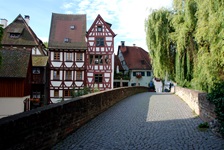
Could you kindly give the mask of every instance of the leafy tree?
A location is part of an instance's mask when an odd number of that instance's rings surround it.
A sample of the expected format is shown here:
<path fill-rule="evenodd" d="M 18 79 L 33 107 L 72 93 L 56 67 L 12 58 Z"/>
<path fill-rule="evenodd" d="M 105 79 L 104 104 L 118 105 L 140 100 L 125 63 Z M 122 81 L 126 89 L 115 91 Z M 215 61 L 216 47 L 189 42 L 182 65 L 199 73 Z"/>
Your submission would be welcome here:
<path fill-rule="evenodd" d="M 224 21 L 223 23 L 224 17 L 223 13 L 224 11 L 224 1 L 220 0 L 215 1 L 205 0 L 197 0 L 198 10 L 196 17 L 198 18 L 197 29 L 195 34 L 195 38 L 198 44 L 198 48 L 199 48 L 197 56 L 197 61 L 195 65 L 194 75 L 194 79 L 195 87 L 200 90 L 210 91 L 215 84 L 219 83 L 224 80 L 224 42 L 223 38 L 224 30 Z"/>
<path fill-rule="evenodd" d="M 196 27 L 197 19 L 195 15 L 197 11 L 197 6 L 195 1 L 193 0 L 175 0 L 174 3 L 174 11 L 172 21 L 171 21 L 174 28 L 175 32 L 173 32 L 171 36 L 174 41 L 175 41 L 177 54 L 176 55 L 176 63 L 175 68 L 176 72 L 175 77 L 176 82 L 183 86 L 189 86 L 190 83 L 193 77 L 193 66 L 195 59 L 195 55 L 197 52 L 196 41 L 195 43 L 194 36 L 195 29 Z"/>
<path fill-rule="evenodd" d="M 148 19 L 145 23 L 146 36 L 147 44 L 149 49 L 149 53 L 152 60 L 152 64 L 154 72 L 154 75 L 157 77 L 163 78 L 165 77 L 167 73 L 172 76 L 174 72 L 174 67 L 173 69 L 174 63 L 174 58 L 175 52 L 173 46 L 174 46 L 172 41 L 169 37 L 169 33 L 173 31 L 172 27 L 170 25 L 170 16 L 171 12 L 165 9 L 160 9 L 160 10 L 152 12 L 151 16 L 150 14 L 148 18 Z"/>
<path fill-rule="evenodd" d="M 145 23 L 146 33 L 146 38 L 150 56 L 153 62 L 153 70 L 155 75 L 164 78 L 167 72 L 172 79 L 178 83 L 179 85 L 209 92 L 213 88 L 216 83 L 219 83 L 224 80 L 224 42 L 223 38 L 224 30 L 224 14 L 223 16 L 224 8 L 224 1 L 220 0 L 215 1 L 207 0 L 173 0 L 173 10 L 168 10 L 164 9 L 154 10 L 149 16 Z"/>
<path fill-rule="evenodd" d="M 44 42 L 43 44 L 44 44 L 47 49 L 48 47 L 48 42 Z"/>

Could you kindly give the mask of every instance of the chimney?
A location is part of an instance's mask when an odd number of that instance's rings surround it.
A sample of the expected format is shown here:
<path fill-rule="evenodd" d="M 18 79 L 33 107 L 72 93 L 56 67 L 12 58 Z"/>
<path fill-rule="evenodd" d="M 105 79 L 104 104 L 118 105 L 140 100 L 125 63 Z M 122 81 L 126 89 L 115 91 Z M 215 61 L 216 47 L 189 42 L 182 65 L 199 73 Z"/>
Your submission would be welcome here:
<path fill-rule="evenodd" d="M 133 44 L 134 48 L 136 45 L 137 44 Z"/>
<path fill-rule="evenodd" d="M 3 27 L 4 29 L 7 25 L 8 20 L 5 19 L 1 19 L 1 23 L 0 23 Z"/>
<path fill-rule="evenodd" d="M 125 46 L 125 41 L 121 41 L 121 45 L 124 46 Z"/>
<path fill-rule="evenodd" d="M 29 25 L 30 17 L 29 15 L 25 15 L 25 20 L 28 25 Z"/>

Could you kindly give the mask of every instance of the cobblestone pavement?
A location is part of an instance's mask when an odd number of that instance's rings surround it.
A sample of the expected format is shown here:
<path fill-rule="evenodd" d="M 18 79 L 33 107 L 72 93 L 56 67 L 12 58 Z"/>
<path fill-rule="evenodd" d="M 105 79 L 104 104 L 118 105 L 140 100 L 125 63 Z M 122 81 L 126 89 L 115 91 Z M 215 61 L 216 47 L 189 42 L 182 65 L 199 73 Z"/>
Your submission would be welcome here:
<path fill-rule="evenodd" d="M 174 95 L 163 93 L 151 93 L 143 93 L 132 96 L 120 102 L 103 113 L 82 127 L 52 148 L 54 150 L 150 150 L 190 150 L 224 150 L 224 140 L 214 135 L 210 130 L 206 131 L 200 131 L 196 128 L 203 121 L 198 117 L 197 117 L 184 101 Z"/>

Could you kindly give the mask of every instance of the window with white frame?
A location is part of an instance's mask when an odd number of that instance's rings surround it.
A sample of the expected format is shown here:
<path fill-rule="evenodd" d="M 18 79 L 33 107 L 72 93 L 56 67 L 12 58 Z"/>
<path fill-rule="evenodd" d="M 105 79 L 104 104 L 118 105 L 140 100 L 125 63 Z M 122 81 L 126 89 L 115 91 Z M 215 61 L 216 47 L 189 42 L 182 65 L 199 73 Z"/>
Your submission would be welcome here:
<path fill-rule="evenodd" d="M 76 80 L 82 80 L 82 71 L 76 71 Z"/>
<path fill-rule="evenodd" d="M 76 53 L 76 61 L 83 61 L 83 53 Z"/>
<path fill-rule="evenodd" d="M 67 77 L 65 79 L 67 80 L 71 80 L 72 78 L 72 71 L 67 70 L 65 73 L 66 73 L 65 77 Z"/>
<path fill-rule="evenodd" d="M 54 71 L 53 72 L 53 79 L 55 80 L 59 80 L 60 78 L 60 71 L 56 70 Z"/>
<path fill-rule="evenodd" d="M 72 53 L 71 52 L 67 52 L 66 55 L 66 60 L 68 61 L 72 61 Z"/>
<path fill-rule="evenodd" d="M 54 52 L 54 60 L 58 60 L 59 62 L 60 58 L 60 52 Z"/>

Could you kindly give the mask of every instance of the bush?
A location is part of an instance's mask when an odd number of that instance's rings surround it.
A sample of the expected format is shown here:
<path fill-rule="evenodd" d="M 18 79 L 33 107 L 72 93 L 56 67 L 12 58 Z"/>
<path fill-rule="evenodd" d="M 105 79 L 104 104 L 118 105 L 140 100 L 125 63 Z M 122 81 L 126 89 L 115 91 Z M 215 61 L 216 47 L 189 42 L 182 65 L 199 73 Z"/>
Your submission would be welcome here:
<path fill-rule="evenodd" d="M 221 126 L 219 130 L 220 130 L 221 135 L 224 137 L 224 80 L 223 82 L 216 84 L 209 94 L 207 95 L 207 99 L 215 105 L 215 114 L 216 112 L 217 119 Z"/>
<path fill-rule="evenodd" d="M 199 124 L 198 128 L 209 128 L 209 124 L 206 122 L 204 123 Z"/>

